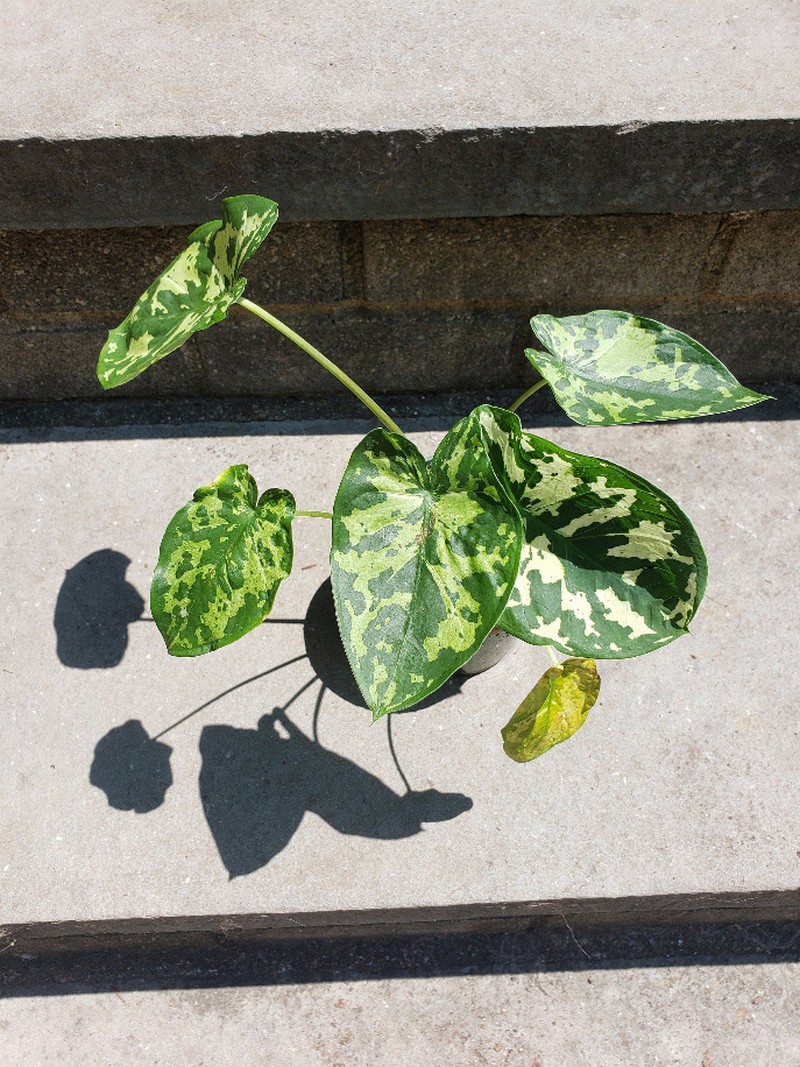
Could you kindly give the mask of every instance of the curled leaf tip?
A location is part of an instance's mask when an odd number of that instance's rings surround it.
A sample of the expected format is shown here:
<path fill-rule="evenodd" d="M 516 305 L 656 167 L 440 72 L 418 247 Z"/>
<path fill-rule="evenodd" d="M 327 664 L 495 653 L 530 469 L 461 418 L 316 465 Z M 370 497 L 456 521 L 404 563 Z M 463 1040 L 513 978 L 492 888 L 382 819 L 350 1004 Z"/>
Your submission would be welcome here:
<path fill-rule="evenodd" d="M 144 292 L 121 324 L 109 333 L 98 360 L 97 375 L 101 385 L 106 390 L 126 383 L 183 345 L 191 335 L 224 319 L 230 307 L 241 299 L 247 283 L 239 270 L 252 256 L 266 237 L 277 218 L 278 208 L 273 201 L 254 196 L 239 196 L 222 200 L 222 218 L 204 223 L 189 235 L 187 246 Z"/>

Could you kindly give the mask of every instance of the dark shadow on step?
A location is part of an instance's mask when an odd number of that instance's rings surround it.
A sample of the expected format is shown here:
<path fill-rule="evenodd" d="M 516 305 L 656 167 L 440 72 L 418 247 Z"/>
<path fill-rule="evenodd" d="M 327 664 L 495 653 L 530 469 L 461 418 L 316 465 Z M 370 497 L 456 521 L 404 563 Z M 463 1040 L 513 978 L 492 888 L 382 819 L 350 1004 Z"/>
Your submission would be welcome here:
<path fill-rule="evenodd" d="M 288 844 L 307 811 L 316 813 L 339 833 L 390 840 L 419 834 L 424 823 L 449 820 L 472 808 L 472 800 L 464 794 L 412 789 L 399 761 L 392 736 L 391 715 L 384 719 L 390 753 L 407 793 L 397 794 L 379 778 L 318 742 L 317 729 L 322 701 L 328 690 L 362 711 L 354 718 L 353 729 L 368 728 L 369 715 L 346 658 L 336 622 L 329 578 L 313 596 L 305 619 L 266 620 L 274 626 L 303 624 L 306 652 L 226 688 L 151 738 L 142 722 L 134 719 L 109 731 L 96 745 L 89 781 L 105 793 L 110 807 L 144 814 L 161 806 L 173 781 L 169 762 L 172 749 L 159 739 L 227 696 L 307 658 L 310 677 L 279 707 L 261 717 L 255 730 L 225 725 L 205 726 L 200 737 L 201 764 L 200 791 L 205 816 L 222 860 L 231 878 L 252 873 L 269 863 Z M 305 735 L 285 713 L 310 687 L 319 685 L 313 721 L 313 736 Z M 412 710 L 425 709 L 460 691 L 463 680 L 455 677 Z"/>
<path fill-rule="evenodd" d="M 173 781 L 170 764 L 171 746 L 149 737 L 140 720 L 130 720 L 123 725 L 112 729 L 97 743 L 90 772 L 90 783 L 105 792 L 110 806 L 119 810 L 147 813 L 159 807 Z"/>
<path fill-rule="evenodd" d="M 66 666 L 83 669 L 116 667 L 123 659 L 128 643 L 128 626 L 141 618 L 145 606 L 141 595 L 125 578 L 130 558 L 109 548 L 93 552 L 67 571 L 57 598 L 53 620 L 56 633 L 56 649 L 59 660 Z"/>
<path fill-rule="evenodd" d="M 256 729 L 240 729 L 228 726 L 205 726 L 200 739 L 201 760 L 200 789 L 204 812 L 222 860 L 231 878 L 254 872 L 271 861 L 288 844 L 306 812 L 314 812 L 340 833 L 390 841 L 420 833 L 425 822 L 446 821 L 472 808 L 472 800 L 461 793 L 442 793 L 434 789 L 397 794 L 377 777 L 303 733 L 278 707 L 262 717 Z"/>

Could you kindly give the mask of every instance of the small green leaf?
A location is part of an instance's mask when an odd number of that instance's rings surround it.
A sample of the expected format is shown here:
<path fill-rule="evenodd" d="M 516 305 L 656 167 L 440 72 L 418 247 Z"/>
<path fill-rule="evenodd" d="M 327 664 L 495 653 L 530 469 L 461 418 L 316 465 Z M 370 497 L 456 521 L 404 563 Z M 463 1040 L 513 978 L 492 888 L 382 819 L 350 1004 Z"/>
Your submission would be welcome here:
<path fill-rule="evenodd" d="M 296 510 L 293 495 L 284 489 L 269 489 L 257 500 L 257 487 L 245 464 L 227 468 L 212 484 L 197 489 L 192 500 L 177 512 L 165 531 L 151 587 L 151 611 L 171 655 L 196 656 L 234 642 L 262 622 L 270 611 L 279 585 L 291 571 L 293 555 L 291 524 Z"/>
<path fill-rule="evenodd" d="M 600 680 L 593 659 L 573 658 L 548 669 L 521 704 L 508 723 L 501 731 L 506 754 L 518 763 L 531 761 L 570 737 L 583 725 L 599 694 Z"/>
<path fill-rule="evenodd" d="M 490 463 L 478 419 L 468 415 L 444 438 L 429 465 L 411 442 L 401 435 L 376 428 L 356 447 L 344 475 L 333 508 L 331 574 L 340 632 L 357 682 L 375 718 L 412 705 L 436 689 L 477 650 L 501 614 L 518 572 L 522 525 L 516 509 L 508 501 Z"/>
<path fill-rule="evenodd" d="M 519 576 L 498 625 L 521 639 L 536 644 L 550 644 L 568 654 L 618 660 L 648 653 L 685 633 L 705 591 L 707 568 L 703 548 L 688 518 L 668 495 L 636 474 L 610 462 L 563 449 L 522 429 L 517 417 L 487 406 L 478 409 L 492 460 L 523 517 L 523 542 Z"/>
<path fill-rule="evenodd" d="M 526 350 L 526 356 L 551 387 L 559 404 L 571 419 L 581 425 L 626 424 L 703 416 L 736 410 L 770 398 L 743 387 L 719 360 L 693 338 L 658 322 L 619 311 L 601 310 L 561 319 L 541 314 L 530 320 L 534 333 L 547 351 Z"/>
<path fill-rule="evenodd" d="M 238 276 L 239 268 L 252 256 L 269 232 L 277 218 L 278 208 L 274 202 L 261 197 L 247 195 L 225 199 L 222 203 L 223 219 L 205 223 L 190 234 L 187 247 L 148 288 L 122 323 L 110 332 L 98 359 L 97 376 L 105 390 L 124 384 L 178 348 L 195 332 L 206 328 L 225 317 L 230 306 L 243 295 L 247 279 Z"/>

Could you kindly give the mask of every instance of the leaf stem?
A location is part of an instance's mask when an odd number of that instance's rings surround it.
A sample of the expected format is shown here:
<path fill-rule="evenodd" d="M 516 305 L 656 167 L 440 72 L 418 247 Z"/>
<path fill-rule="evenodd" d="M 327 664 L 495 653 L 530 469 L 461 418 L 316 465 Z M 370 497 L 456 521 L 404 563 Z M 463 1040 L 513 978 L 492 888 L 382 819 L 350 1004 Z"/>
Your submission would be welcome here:
<path fill-rule="evenodd" d="M 332 513 L 326 511 L 304 510 L 296 510 L 295 515 L 299 517 L 312 517 L 328 519 L 332 519 Z"/>
<path fill-rule="evenodd" d="M 272 326 L 303 350 L 354 394 L 390 431 L 402 434 L 402 430 L 378 404 L 359 385 L 334 363 L 297 333 L 270 313 L 242 296 L 238 301 L 241 306 Z"/>
<path fill-rule="evenodd" d="M 540 389 L 548 384 L 546 379 L 542 378 L 518 397 L 507 409 L 509 412 L 515 412 L 526 400 Z"/>
<path fill-rule="evenodd" d="M 552 661 L 553 665 L 557 667 L 561 665 L 551 645 L 547 645 L 546 647 Z"/>

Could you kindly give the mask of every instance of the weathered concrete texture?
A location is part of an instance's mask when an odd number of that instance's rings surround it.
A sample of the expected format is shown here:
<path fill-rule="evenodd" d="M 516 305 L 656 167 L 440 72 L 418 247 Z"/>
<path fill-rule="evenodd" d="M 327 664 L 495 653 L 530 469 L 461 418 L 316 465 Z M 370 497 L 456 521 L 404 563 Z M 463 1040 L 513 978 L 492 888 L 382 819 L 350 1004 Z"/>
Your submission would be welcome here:
<path fill-rule="evenodd" d="M 718 271 L 720 293 L 746 299 L 755 296 L 772 295 L 776 298 L 792 293 L 796 296 L 800 289 L 800 226 L 794 226 L 791 216 L 781 213 L 766 213 L 730 218 L 721 230 L 728 227 L 733 231 L 723 260 Z"/>
<path fill-rule="evenodd" d="M 800 23 L 794 5 L 776 0 L 665 6 L 658 0 L 600 5 L 591 0 L 545 6 L 522 0 L 481 0 L 466 8 L 455 1 L 369 4 L 356 13 L 340 0 L 284 5 L 253 0 L 230 5 L 208 0 L 166 11 L 159 0 L 84 3 L 72 10 L 53 0 L 34 5 L 8 0 L 0 14 L 0 34 L 7 43 L 0 85 L 0 226 L 14 228 L 186 223 L 226 192 L 270 188 L 300 220 L 685 210 L 741 210 L 800 207 L 800 182 L 796 162 L 800 135 L 795 46 Z M 194 58 L 203 56 L 203 76 L 198 76 Z"/>
<path fill-rule="evenodd" d="M 8 231 L 0 232 L 0 260 L 4 267 L 0 284 L 0 297 L 15 319 L 35 321 L 61 315 L 102 321 L 108 316 L 126 315 L 132 302 L 185 246 L 189 230 L 185 227 L 153 227 L 144 229 L 34 231 L 30 232 Z M 342 254 L 347 231 L 338 223 L 292 224 L 280 220 L 260 249 L 257 256 L 247 264 L 246 276 L 271 304 L 329 304 L 342 298 Z"/>
<path fill-rule="evenodd" d="M 599 7 L 590 0 L 546 7 L 519 0 L 480 0 L 466 9 L 456 1 L 368 4 L 356 14 L 339 0 L 282 5 L 272 0 L 243 0 L 234 7 L 212 0 L 168 10 L 157 0 L 117 0 L 113 8 L 94 0 L 73 11 L 54 0 L 31 7 L 20 0 L 7 0 L 0 25 L 7 48 L 0 136 L 8 139 L 184 136 L 349 129 L 458 128 L 611 124 L 644 121 L 798 117 L 795 73 L 797 12 L 780 0 L 746 0 L 733 10 L 724 3 L 664 6 L 656 0 Z M 188 55 L 205 57 L 205 77 L 199 79 Z"/>
<path fill-rule="evenodd" d="M 695 292 L 705 257 L 719 224 L 718 216 L 664 216 L 619 216 L 555 218 L 471 219 L 367 224 L 364 228 L 364 254 L 367 295 L 372 301 L 478 301 L 511 303 L 582 299 L 588 302 L 622 297 L 643 299 Z"/>
<path fill-rule="evenodd" d="M 2 515 L 2 706 L 6 709 L 0 734 L 0 895 L 4 925 L 75 920 L 343 912 L 357 918 L 362 909 L 462 905 L 477 910 L 497 902 L 795 889 L 800 839 L 795 773 L 800 751 L 791 622 L 798 614 L 796 461 L 800 422 L 744 421 L 603 429 L 560 428 L 548 435 L 559 443 L 631 466 L 673 494 L 694 521 L 712 562 L 708 594 L 689 637 L 643 659 L 604 664 L 601 701 L 577 736 L 529 766 L 512 765 L 502 753 L 498 730 L 549 662 L 542 650 L 521 645 L 499 670 L 452 685 L 420 712 L 396 715 L 372 728 L 343 669 L 321 592 L 327 572 L 328 530 L 324 520 L 297 519 L 295 572 L 280 591 L 271 621 L 240 642 L 201 659 L 170 660 L 144 605 L 162 529 L 178 505 L 232 462 L 248 461 L 261 487 L 284 485 L 296 492 L 300 508 L 328 507 L 355 436 L 263 435 L 62 440 L 27 445 L 18 433 L 1 451 L 3 478 L 15 501 Z M 415 437 L 429 453 L 437 435 Z"/>
<path fill-rule="evenodd" d="M 471 1067 L 500 1063 L 509 1067 L 611 1067 L 696 1065 L 706 1067 L 794 1065 L 800 1058 L 800 964 L 766 966 L 675 968 L 357 982 L 254 988 L 176 990 L 165 992 L 124 992 L 10 1000 L 0 1003 L 0 1056 L 9 1063 L 27 1062 L 45 1067 L 80 1067 L 100 1054 L 108 1067 L 170 1067 L 174 1064 L 213 1064 L 218 1067 L 263 1063 L 302 1067 L 372 1067 L 376 1064 L 402 1063 L 406 1067 L 426 1067 L 433 1062 Z"/>
<path fill-rule="evenodd" d="M 377 131 L 332 130 L 321 133 L 272 133 L 255 136 L 190 138 L 0 141 L 0 226 L 5 229 L 112 227 L 191 224 L 215 210 L 225 195 L 269 192 L 292 221 L 631 213 L 796 210 L 800 205 L 800 120 L 717 121 L 570 127 L 527 126 L 523 128 Z"/>
<path fill-rule="evenodd" d="M 489 398 L 495 390 L 525 389 L 535 378 L 522 352 L 535 344 L 526 315 L 507 310 L 428 311 L 409 317 L 361 308 L 345 308 L 337 312 L 307 314 L 277 308 L 287 323 L 308 337 L 372 394 L 486 390 Z M 258 323 L 251 325 L 242 312 L 191 339 L 186 345 L 113 394 L 105 394 L 108 403 L 134 398 L 257 397 L 271 398 L 317 396 L 349 402 L 349 396 L 337 382 L 284 338 Z M 103 328 L 65 327 L 55 330 L 10 330 L 0 324 L 0 350 L 4 349 L 0 401 L 87 399 L 103 402 L 104 395 L 95 375 L 96 359 L 107 334 Z M 638 306 L 636 310 L 691 334 L 718 355 L 739 379 L 752 384 L 766 379 L 796 382 L 800 376 L 797 340 L 800 312 L 689 312 L 671 305 Z M 587 310 L 564 303 L 539 305 L 538 311 L 566 314 Z"/>
<path fill-rule="evenodd" d="M 326 353 L 335 354 L 336 361 L 369 392 L 417 392 L 499 388 L 532 380 L 519 338 L 526 331 L 525 319 L 511 311 L 497 308 L 424 310 L 408 315 L 393 310 L 355 306 L 328 313 L 307 314 L 288 312 L 285 319 Z M 197 341 L 208 371 L 207 395 L 251 395 L 262 390 L 268 395 L 315 393 L 321 395 L 341 394 L 342 389 L 331 376 L 279 335 L 264 336 L 265 330 L 251 316 L 239 315 L 223 331 L 207 332 Z"/>
<path fill-rule="evenodd" d="M 0 367 L 8 377 L 0 392 L 2 399 L 47 398 L 55 400 L 82 397 L 101 399 L 103 394 L 96 377 L 97 358 L 108 332 L 101 326 L 60 323 L 55 329 L 51 324 L 43 329 L 29 328 L 15 329 L 0 320 L 0 349 L 4 354 Z M 130 388 L 130 396 L 203 396 L 207 390 L 207 375 L 199 356 L 195 337 L 191 339 L 167 360 L 162 361 L 140 380 L 135 381 Z"/>
<path fill-rule="evenodd" d="M 531 376 L 522 351 L 533 342 L 527 321 L 534 312 L 575 313 L 594 307 L 620 307 L 665 321 L 696 336 L 745 380 L 798 379 L 796 318 L 800 304 L 800 211 L 759 214 L 647 215 L 294 224 L 280 222 L 248 267 L 249 295 L 277 312 L 373 392 L 404 392 L 524 386 Z M 107 329 L 120 321 L 149 282 L 185 244 L 185 229 L 150 229 L 0 232 L 0 383 L 0 399 L 33 400 L 101 396 L 93 371 Z M 269 396 L 339 393 L 337 383 L 294 349 L 290 343 L 238 309 L 227 322 L 195 336 L 188 346 L 124 388 L 125 396 Z"/>

